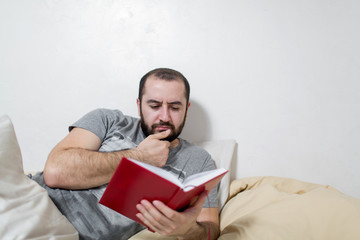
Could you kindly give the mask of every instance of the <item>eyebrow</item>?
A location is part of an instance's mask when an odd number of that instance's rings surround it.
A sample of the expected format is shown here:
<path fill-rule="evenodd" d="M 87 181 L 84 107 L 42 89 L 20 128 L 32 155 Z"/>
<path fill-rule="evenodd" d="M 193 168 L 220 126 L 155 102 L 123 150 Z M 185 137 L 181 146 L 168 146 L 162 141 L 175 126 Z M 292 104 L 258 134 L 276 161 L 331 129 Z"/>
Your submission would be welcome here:
<path fill-rule="evenodd" d="M 148 105 L 149 104 L 153 103 L 154 104 L 163 104 L 161 103 L 163 102 L 152 99 L 149 99 L 151 100 L 147 100 Z M 183 105 L 181 101 L 171 101 L 173 102 L 168 102 L 169 105 Z"/>

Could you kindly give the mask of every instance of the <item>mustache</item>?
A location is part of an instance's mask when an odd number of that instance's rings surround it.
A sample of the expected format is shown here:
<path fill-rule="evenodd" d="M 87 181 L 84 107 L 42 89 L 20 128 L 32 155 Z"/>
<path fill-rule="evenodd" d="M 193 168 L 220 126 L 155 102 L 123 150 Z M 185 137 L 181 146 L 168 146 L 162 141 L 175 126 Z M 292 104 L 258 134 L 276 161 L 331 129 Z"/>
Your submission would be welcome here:
<path fill-rule="evenodd" d="M 167 126 L 171 128 L 172 130 L 175 129 L 175 126 L 172 124 L 168 122 L 161 121 L 158 123 L 156 123 L 152 125 L 152 129 L 154 129 L 160 126 Z"/>

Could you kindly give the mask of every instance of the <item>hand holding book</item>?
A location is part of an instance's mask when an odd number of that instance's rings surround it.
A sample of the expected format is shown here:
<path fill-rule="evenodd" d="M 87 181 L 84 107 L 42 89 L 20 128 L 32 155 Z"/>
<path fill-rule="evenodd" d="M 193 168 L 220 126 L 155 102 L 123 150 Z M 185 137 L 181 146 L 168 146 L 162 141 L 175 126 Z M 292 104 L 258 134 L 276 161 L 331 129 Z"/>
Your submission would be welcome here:
<path fill-rule="evenodd" d="M 191 203 L 192 199 L 202 193 L 204 190 L 209 191 L 219 183 L 221 179 L 228 171 L 224 169 L 217 169 L 192 175 L 182 183 L 178 178 L 171 173 L 165 170 L 139 161 L 123 158 L 108 185 L 100 201 L 100 203 L 142 224 L 142 222 L 136 215 L 138 212 L 136 205 L 143 199 L 150 201 L 158 200 L 162 202 L 172 209 L 180 211 L 187 207 Z"/>
<path fill-rule="evenodd" d="M 146 200 L 142 200 L 137 206 L 139 212 L 136 216 L 144 223 L 145 223 L 149 230 L 153 232 L 157 232 L 162 235 L 184 235 L 188 233 L 190 229 L 196 225 L 197 219 L 202 209 L 208 195 L 208 191 L 206 190 L 196 197 L 196 201 L 188 207 L 182 212 L 178 212 L 170 208 L 160 201 L 156 200 L 150 203 L 150 202 Z"/>

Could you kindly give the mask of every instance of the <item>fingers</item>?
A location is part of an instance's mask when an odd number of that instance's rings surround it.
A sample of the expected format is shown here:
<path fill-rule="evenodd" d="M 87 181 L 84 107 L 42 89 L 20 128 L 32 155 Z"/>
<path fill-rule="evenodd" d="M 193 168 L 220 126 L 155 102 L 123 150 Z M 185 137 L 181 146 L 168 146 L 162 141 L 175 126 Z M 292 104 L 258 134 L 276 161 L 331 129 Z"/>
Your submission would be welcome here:
<path fill-rule="evenodd" d="M 159 167 L 160 167 L 164 166 L 167 160 L 169 152 L 170 142 L 166 141 L 161 141 L 161 139 L 165 138 L 170 134 L 171 130 L 166 130 L 168 131 L 161 132 L 154 134 L 148 136 L 145 140 L 141 142 L 137 148 L 137 150 L 139 157 L 136 159 Z"/>
<path fill-rule="evenodd" d="M 201 212 L 204 204 L 208 195 L 207 191 L 202 192 L 195 200 L 194 204 L 189 206 L 186 210 L 182 212 L 178 212 L 168 207 L 160 201 L 153 201 L 153 205 L 156 209 L 163 217 L 159 218 L 158 221 L 152 222 L 152 229 L 162 235 L 182 235 L 188 232 L 196 222 L 196 220 Z"/>
<path fill-rule="evenodd" d="M 138 210 L 140 212 L 135 215 L 147 226 L 154 231 L 156 231 L 156 230 L 152 223 L 152 222 L 156 221 L 154 219 L 147 209 L 147 208 L 143 205 L 148 204 L 144 202 L 146 201 L 141 201 L 141 204 L 137 204 L 136 207 Z"/>
<path fill-rule="evenodd" d="M 155 200 L 154 202 L 153 200 L 153 205 L 164 215 L 169 219 L 172 219 L 174 216 L 174 212 L 175 214 L 174 210 L 165 205 L 163 202 Z"/>
<path fill-rule="evenodd" d="M 155 231 L 161 233 L 159 232 L 167 231 L 169 226 L 173 225 L 173 222 L 168 218 L 164 217 L 164 216 L 163 212 L 159 211 L 156 207 L 157 204 L 153 202 L 154 206 L 149 202 L 146 200 L 142 200 L 141 203 L 136 206 L 139 211 L 139 212 L 136 216 L 145 224 L 151 229 Z M 162 202 L 156 201 L 157 202 L 162 204 L 166 207 Z M 170 229 L 174 227 L 169 227 L 171 228 Z"/>
<path fill-rule="evenodd" d="M 147 200 L 143 200 L 136 206 L 139 212 L 136 216 L 147 226 L 154 231 L 159 233 L 162 235 L 166 235 L 186 232 L 190 227 L 191 223 L 195 222 L 201 211 L 208 194 L 208 191 L 204 191 L 204 192 L 200 194 L 194 204 L 192 205 L 183 212 L 178 212 L 172 209 L 167 206 L 162 202 L 156 200 L 151 203 Z"/>
<path fill-rule="evenodd" d="M 166 138 L 168 135 L 169 137 L 169 135 L 171 131 L 169 128 L 168 130 L 156 133 L 149 136 L 151 138 L 160 140 Z"/>

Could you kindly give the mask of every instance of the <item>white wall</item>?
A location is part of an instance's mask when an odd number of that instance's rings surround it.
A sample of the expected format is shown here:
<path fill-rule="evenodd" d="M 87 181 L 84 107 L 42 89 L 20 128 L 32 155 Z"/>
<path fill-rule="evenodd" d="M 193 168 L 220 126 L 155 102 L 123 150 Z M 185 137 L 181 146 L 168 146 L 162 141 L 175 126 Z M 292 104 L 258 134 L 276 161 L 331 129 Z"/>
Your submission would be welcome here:
<path fill-rule="evenodd" d="M 156 0 L 86 1 L 0 0 L 0 114 L 8 114 L 13 120 L 22 151 L 26 170 L 42 169 L 48 153 L 55 144 L 67 134 L 67 126 L 87 112 L 97 107 L 118 108 L 131 115 L 137 115 L 136 102 L 138 81 L 144 73 L 156 67 L 170 67 L 182 71 L 191 82 L 193 103 L 183 137 L 193 141 L 234 138 L 237 142 L 237 172 L 240 177 L 270 175 L 294 178 L 333 186 L 346 193 L 360 198 L 360 178 L 358 174 L 360 167 L 360 112 L 359 107 L 360 43 L 360 2 L 353 0 L 306 0 L 302 1 L 282 0 L 186 0 L 178 1 Z"/>

